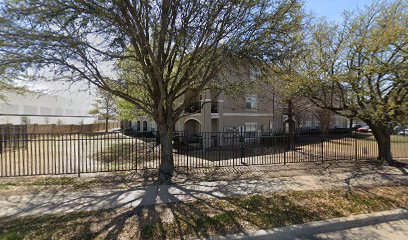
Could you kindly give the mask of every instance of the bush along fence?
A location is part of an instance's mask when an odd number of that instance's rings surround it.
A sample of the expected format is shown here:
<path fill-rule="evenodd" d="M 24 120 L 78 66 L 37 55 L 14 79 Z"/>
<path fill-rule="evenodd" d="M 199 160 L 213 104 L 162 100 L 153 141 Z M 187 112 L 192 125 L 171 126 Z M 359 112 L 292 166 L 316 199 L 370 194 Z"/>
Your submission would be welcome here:
<path fill-rule="evenodd" d="M 132 136 L 125 135 L 119 132 L 102 133 L 45 133 L 41 134 L 17 133 L 6 133 L 0 134 L 0 177 L 17 176 L 73 174 L 120 171 L 134 171 L 148 169 L 157 169 L 160 162 L 160 149 L 159 138 L 156 133 L 137 134 Z M 209 132 L 194 134 L 183 132 L 175 132 L 173 156 L 176 168 L 184 168 L 191 169 L 196 168 L 229 167 L 253 165 L 262 165 L 349 160 L 375 159 L 378 153 L 377 144 L 371 133 L 357 133 L 346 131 L 332 131 L 328 134 L 324 135 L 318 132 L 312 133 L 303 133 L 290 136 L 286 135 L 272 135 L 268 133 L 250 132 Z M 394 158 L 408 158 L 408 136 L 392 135 L 392 150 Z"/>

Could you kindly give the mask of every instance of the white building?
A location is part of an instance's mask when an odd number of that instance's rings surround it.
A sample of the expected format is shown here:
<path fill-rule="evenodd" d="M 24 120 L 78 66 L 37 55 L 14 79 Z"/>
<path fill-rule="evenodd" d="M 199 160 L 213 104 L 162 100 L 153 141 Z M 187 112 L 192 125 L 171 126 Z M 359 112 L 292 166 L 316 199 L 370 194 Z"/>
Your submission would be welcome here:
<path fill-rule="evenodd" d="M 6 97 L 6 101 L 0 102 L 0 124 L 25 124 L 28 118 L 29 124 L 87 124 L 94 123 L 96 119 L 95 116 L 90 115 L 89 112 L 93 105 L 88 101 L 84 101 L 81 99 L 73 99 L 41 93 L 26 93 L 23 95 L 12 93 L 1 93 Z"/>
<path fill-rule="evenodd" d="M 141 116 L 136 120 L 132 121 L 126 120 L 122 120 L 122 129 L 129 130 L 131 129 L 135 132 L 153 132 L 157 131 L 157 124 L 150 118 Z"/>

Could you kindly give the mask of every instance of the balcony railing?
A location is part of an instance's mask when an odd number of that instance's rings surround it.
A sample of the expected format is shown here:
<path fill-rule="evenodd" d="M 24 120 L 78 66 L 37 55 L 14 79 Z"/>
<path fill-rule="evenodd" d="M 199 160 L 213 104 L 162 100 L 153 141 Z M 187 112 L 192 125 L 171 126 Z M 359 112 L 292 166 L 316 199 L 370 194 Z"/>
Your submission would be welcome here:
<path fill-rule="evenodd" d="M 185 108 L 185 112 L 188 113 L 192 114 L 195 113 L 200 113 L 201 111 L 201 103 L 199 102 L 195 102 L 193 103 L 187 107 Z"/>
<path fill-rule="evenodd" d="M 195 102 L 185 108 L 185 112 L 188 113 L 192 114 L 196 113 L 200 113 L 201 112 L 201 108 L 203 107 L 200 102 Z M 219 113 L 219 111 L 218 102 L 211 101 L 211 113 Z"/>

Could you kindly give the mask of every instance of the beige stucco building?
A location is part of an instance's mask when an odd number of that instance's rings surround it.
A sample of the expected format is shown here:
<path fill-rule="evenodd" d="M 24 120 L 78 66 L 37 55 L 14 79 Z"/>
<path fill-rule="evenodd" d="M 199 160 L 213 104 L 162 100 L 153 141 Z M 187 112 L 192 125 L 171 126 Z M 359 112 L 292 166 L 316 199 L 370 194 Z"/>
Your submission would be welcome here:
<path fill-rule="evenodd" d="M 287 117 L 285 110 L 287 106 L 280 101 L 270 86 L 259 86 L 261 81 L 255 81 L 257 77 L 257 72 L 249 68 L 245 69 L 243 68 L 237 71 L 233 71 L 226 74 L 217 81 L 224 82 L 239 82 L 236 85 L 240 86 L 241 90 L 222 90 L 208 89 L 197 95 L 196 101 L 186 108 L 182 116 L 176 124 L 176 131 L 183 132 L 189 136 L 200 135 L 217 136 L 219 132 L 227 133 L 230 132 L 243 132 L 253 134 L 264 134 L 281 132 L 285 130 L 285 121 Z M 135 121 L 124 123 L 125 128 L 130 128 L 137 132 L 156 131 L 157 127 L 151 118 L 141 117 Z M 303 129 L 316 129 L 320 128 L 320 124 L 310 108 L 298 126 Z M 336 115 L 333 119 L 332 128 L 339 128 L 347 127 L 348 121 L 344 118 Z"/>
<path fill-rule="evenodd" d="M 210 89 L 206 90 L 197 96 L 197 100 L 191 107 L 186 109 L 183 117 L 176 123 L 176 130 L 180 131 L 184 131 L 190 135 L 202 132 L 250 132 L 254 133 L 267 132 L 274 132 L 282 130 L 282 114 L 275 100 L 274 93 L 270 86 L 261 86 L 261 81 L 256 81 L 261 73 L 252 67 L 244 67 L 244 64 L 238 64 L 241 68 L 231 67 L 225 71 L 218 77 L 217 82 L 221 85 L 226 85 L 239 86 L 231 89 L 227 87 L 222 87 L 222 91 L 214 89 Z"/>
<path fill-rule="evenodd" d="M 232 97 L 227 96 L 224 92 L 218 92 L 214 90 L 207 90 L 200 95 L 199 100 L 190 107 L 186 109 L 183 117 L 176 123 L 176 131 L 185 131 L 189 134 L 197 134 L 201 132 L 266 132 L 277 131 L 281 129 L 282 115 L 276 108 L 276 106 L 272 100 L 274 96 L 266 97 L 253 93 Z"/>

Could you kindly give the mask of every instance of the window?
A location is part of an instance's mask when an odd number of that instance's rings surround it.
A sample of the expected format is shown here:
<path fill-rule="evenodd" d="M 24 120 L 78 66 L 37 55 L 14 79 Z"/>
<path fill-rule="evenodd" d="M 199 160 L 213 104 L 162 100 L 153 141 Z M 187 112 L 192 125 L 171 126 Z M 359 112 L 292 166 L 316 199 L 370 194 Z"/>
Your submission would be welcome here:
<path fill-rule="evenodd" d="M 65 111 L 65 115 L 70 116 L 74 116 L 75 114 L 75 110 L 73 109 L 66 109 Z"/>
<path fill-rule="evenodd" d="M 48 107 L 40 107 L 40 114 L 45 115 L 51 115 L 52 113 L 52 108 Z"/>
<path fill-rule="evenodd" d="M 314 123 L 314 127 L 318 129 L 319 127 L 320 129 L 320 121 L 317 121 L 317 119 Z"/>
<path fill-rule="evenodd" d="M 24 105 L 23 106 L 23 114 L 32 115 L 36 115 L 37 113 L 37 108 L 36 106 Z"/>
<path fill-rule="evenodd" d="M 18 114 L 19 112 L 20 107 L 19 105 L 3 103 L 2 105 L 1 103 L 1 112 L 3 113 L 14 114 Z"/>
<path fill-rule="evenodd" d="M 141 122 L 139 121 L 137 121 L 137 130 L 135 130 L 139 132 L 141 128 Z"/>
<path fill-rule="evenodd" d="M 151 130 L 152 132 L 156 131 L 156 126 L 155 122 L 151 122 L 150 124 L 151 126 Z"/>
<path fill-rule="evenodd" d="M 257 105 L 257 96 L 255 95 L 250 95 L 245 97 L 245 108 L 248 109 L 256 109 Z"/>
<path fill-rule="evenodd" d="M 257 130 L 257 123 L 245 123 L 245 131 L 248 132 L 256 132 Z"/>
<path fill-rule="evenodd" d="M 146 132 L 147 130 L 147 121 L 143 121 L 143 131 Z"/>
<path fill-rule="evenodd" d="M 57 108 L 55 109 L 54 110 L 54 114 L 57 115 L 63 115 L 63 110 L 61 108 Z"/>

